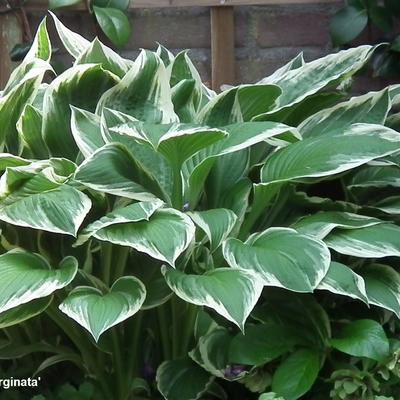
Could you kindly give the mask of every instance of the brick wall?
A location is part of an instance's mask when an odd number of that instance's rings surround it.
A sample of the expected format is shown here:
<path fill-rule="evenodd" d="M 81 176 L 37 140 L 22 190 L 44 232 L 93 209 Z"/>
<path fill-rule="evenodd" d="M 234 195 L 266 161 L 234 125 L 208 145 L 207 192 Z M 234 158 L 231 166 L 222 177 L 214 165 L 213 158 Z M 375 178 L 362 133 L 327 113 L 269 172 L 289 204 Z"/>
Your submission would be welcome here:
<path fill-rule="evenodd" d="M 275 6 L 251 6 L 235 8 L 236 80 L 243 83 L 254 82 L 267 75 L 302 51 L 306 60 L 311 60 L 331 52 L 328 28 L 329 18 L 343 5 L 343 0 L 339 0 L 333 4 L 314 4 Z M 175 53 L 182 49 L 189 48 L 191 56 L 205 81 L 210 81 L 210 17 L 208 8 L 195 7 L 191 8 L 151 9 L 136 10 L 131 13 L 131 21 L 133 29 L 131 40 L 121 52 L 124 57 L 135 58 L 140 48 L 155 48 L 156 42 L 160 42 Z M 88 14 L 77 14 L 73 15 L 69 12 L 58 12 L 59 17 L 66 25 L 91 39 L 98 33 Z M 365 79 L 360 81 L 364 89 L 375 89 L 382 86 L 382 81 Z M 32 28 L 36 27 L 43 15 L 35 14 L 30 16 Z M 56 39 L 52 39 L 60 49 L 59 57 L 65 62 L 70 62 L 63 53 L 63 49 Z"/>

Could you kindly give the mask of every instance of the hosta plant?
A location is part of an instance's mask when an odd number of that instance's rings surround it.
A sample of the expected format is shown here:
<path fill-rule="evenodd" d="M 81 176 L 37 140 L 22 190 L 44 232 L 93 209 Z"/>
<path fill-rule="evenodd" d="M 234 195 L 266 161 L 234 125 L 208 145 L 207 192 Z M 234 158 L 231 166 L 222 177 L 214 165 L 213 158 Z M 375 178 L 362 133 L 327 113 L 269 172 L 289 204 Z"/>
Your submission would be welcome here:
<path fill-rule="evenodd" d="M 306 63 L 301 55 L 258 83 L 235 86 L 217 94 L 203 84 L 186 51 L 174 55 L 161 46 L 155 52 L 143 50 L 135 61 L 124 59 L 95 39 L 90 43 L 55 19 L 58 35 L 74 60 L 71 67 L 57 77 L 49 66 L 51 47 L 43 20 L 30 51 L 10 79 L 0 96 L 1 169 L 0 188 L 1 251 L 0 260 L 0 365 L 2 377 L 41 377 L 38 390 L 14 389 L 16 399 L 62 399 L 66 396 L 100 400 L 162 399 L 173 400 L 313 399 L 370 400 L 400 399 L 400 278 L 399 274 L 400 238 L 400 157 L 399 115 L 396 111 L 400 90 L 398 86 L 350 98 L 351 80 L 376 49 L 365 45 Z"/>

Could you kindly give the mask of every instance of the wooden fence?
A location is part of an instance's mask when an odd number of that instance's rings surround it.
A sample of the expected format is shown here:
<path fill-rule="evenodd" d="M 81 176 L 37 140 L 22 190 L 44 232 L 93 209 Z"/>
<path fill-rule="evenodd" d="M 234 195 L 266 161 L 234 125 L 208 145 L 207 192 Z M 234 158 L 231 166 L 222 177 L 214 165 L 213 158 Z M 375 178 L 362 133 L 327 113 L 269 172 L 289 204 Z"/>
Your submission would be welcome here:
<path fill-rule="evenodd" d="M 235 61 L 234 24 L 234 6 L 303 4 L 312 3 L 336 3 L 341 0 L 131 0 L 130 9 L 146 8 L 197 7 L 201 6 L 210 7 L 211 29 L 211 39 L 212 87 L 216 89 L 220 87 L 220 84 L 234 82 Z M 0 88 L 3 87 L 8 78 L 11 68 L 11 64 L 8 57 L 8 53 L 15 43 L 18 43 L 21 39 L 21 30 L 18 30 L 18 22 L 16 16 L 9 13 L 0 15 Z M 47 0 L 27 0 L 25 7 L 26 10 L 43 11 L 47 10 Z M 73 11 L 86 11 L 84 4 L 80 4 L 67 9 Z"/>

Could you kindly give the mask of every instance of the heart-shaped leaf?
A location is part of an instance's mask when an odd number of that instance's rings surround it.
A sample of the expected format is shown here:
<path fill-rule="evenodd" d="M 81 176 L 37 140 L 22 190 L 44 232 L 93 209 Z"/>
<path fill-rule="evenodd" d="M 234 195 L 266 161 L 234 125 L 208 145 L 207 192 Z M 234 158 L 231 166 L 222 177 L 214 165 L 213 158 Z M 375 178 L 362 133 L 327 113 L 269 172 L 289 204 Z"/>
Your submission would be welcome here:
<path fill-rule="evenodd" d="M 107 219 L 106 226 L 96 232 L 94 236 L 100 240 L 106 241 L 123 246 L 129 246 L 134 248 L 138 251 L 143 252 L 154 258 L 162 261 L 174 266 L 176 260 L 179 256 L 188 246 L 194 236 L 195 230 L 195 226 L 188 216 L 174 209 L 160 209 L 152 214 L 149 219 L 143 218 L 143 220 L 136 222 L 127 222 L 125 217 L 123 224 L 118 214 L 113 223 L 112 218 L 104 217 Z M 103 224 L 100 219 L 99 224 Z"/>
<path fill-rule="evenodd" d="M 91 207 L 91 201 L 86 195 L 71 186 L 65 185 L 59 185 L 46 179 L 43 175 L 35 175 L 25 183 L 18 190 L 3 197 L 0 201 L 0 220 L 16 225 L 75 236 L 80 226 Z"/>
<path fill-rule="evenodd" d="M 244 325 L 247 318 L 257 302 L 263 287 L 263 282 L 253 274 L 243 271 L 227 268 L 219 268 L 208 272 L 203 275 L 189 275 L 174 269 L 163 266 L 162 271 L 168 284 L 177 296 L 188 302 L 196 305 L 209 307 L 215 310 L 216 312 L 235 324 L 242 330 L 244 330 Z"/>
<path fill-rule="evenodd" d="M 134 315 L 141 308 L 146 296 L 146 290 L 141 281 L 134 277 L 122 277 L 115 282 L 107 294 L 103 294 L 97 289 L 90 287 L 79 287 L 73 290 L 65 300 L 59 306 L 60 310 L 88 330 L 97 343 L 102 333 L 114 326 Z"/>
<path fill-rule="evenodd" d="M 43 298 L 48 296 L 57 290 L 67 286 L 74 278 L 77 272 L 78 266 L 76 259 L 72 257 L 65 258 L 60 264 L 59 269 L 51 269 L 47 262 L 41 257 L 37 255 L 20 251 L 11 251 L 0 256 L 1 295 L 0 296 L 0 314 L 7 311 L 36 299 Z"/>
<path fill-rule="evenodd" d="M 394 224 L 385 223 L 354 230 L 336 230 L 327 236 L 324 240 L 328 247 L 331 248 L 339 253 L 364 258 L 379 258 L 393 256 L 400 257 L 400 227 Z"/>
<path fill-rule="evenodd" d="M 228 239 L 223 246 L 223 255 L 231 267 L 253 272 L 260 276 L 265 286 L 276 286 L 299 292 L 312 292 L 319 284 L 328 271 L 330 263 L 330 252 L 323 242 L 288 228 L 269 228 L 263 232 L 254 234 L 244 243 L 237 239 Z"/>
<path fill-rule="evenodd" d="M 77 246 L 84 243 L 92 236 L 98 238 L 102 238 L 101 230 L 113 225 L 136 222 L 144 220 L 148 221 L 150 217 L 156 210 L 162 206 L 163 202 L 157 199 L 151 202 L 140 202 L 116 209 L 112 212 L 87 226 L 80 234 L 75 244 Z M 95 235 L 98 233 L 99 231 L 99 235 Z"/>

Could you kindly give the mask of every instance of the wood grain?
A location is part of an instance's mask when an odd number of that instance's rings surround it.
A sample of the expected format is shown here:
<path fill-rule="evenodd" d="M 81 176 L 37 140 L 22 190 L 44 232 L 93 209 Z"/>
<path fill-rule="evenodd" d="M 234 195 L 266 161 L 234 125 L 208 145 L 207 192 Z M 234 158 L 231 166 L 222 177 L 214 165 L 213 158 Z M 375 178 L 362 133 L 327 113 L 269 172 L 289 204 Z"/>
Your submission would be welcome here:
<path fill-rule="evenodd" d="M 132 0 L 130 6 L 131 9 L 142 8 L 162 8 L 203 6 L 207 7 L 214 6 L 227 6 L 254 5 L 282 5 L 289 4 L 332 3 L 340 3 L 342 0 Z M 28 0 L 25 6 L 26 9 L 37 10 L 47 10 L 47 0 Z M 81 10 L 85 9 L 85 4 L 80 4 L 67 8 L 62 9 L 64 10 Z"/>
<path fill-rule="evenodd" d="M 222 84 L 232 84 L 235 80 L 235 54 L 234 31 L 234 11 L 233 7 L 211 7 L 211 36 L 212 82 L 212 89 L 219 91 Z"/>

